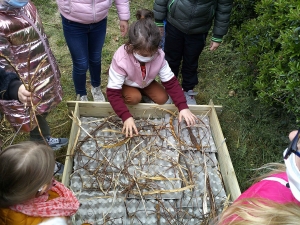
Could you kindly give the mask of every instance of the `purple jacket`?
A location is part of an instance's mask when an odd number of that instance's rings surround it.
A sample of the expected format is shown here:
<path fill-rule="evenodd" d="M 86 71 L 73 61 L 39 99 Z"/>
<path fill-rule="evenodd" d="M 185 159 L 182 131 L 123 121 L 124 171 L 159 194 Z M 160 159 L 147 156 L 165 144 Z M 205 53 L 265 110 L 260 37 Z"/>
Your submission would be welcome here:
<path fill-rule="evenodd" d="M 112 0 L 56 0 L 58 7 L 59 11 L 63 16 L 69 20 L 80 23 L 85 24 L 97 23 L 107 17 L 109 9 L 112 4 Z M 114 0 L 119 16 L 119 20 L 129 20 L 130 18 L 129 0 Z"/>

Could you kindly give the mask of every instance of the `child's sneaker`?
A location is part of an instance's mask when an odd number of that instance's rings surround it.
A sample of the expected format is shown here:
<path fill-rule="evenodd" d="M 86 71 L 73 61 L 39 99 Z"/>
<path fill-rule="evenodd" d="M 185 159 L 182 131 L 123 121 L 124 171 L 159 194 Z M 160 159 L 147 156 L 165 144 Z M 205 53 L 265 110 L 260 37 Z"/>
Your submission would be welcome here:
<path fill-rule="evenodd" d="M 46 140 L 51 148 L 54 150 L 58 150 L 62 147 L 68 144 L 68 139 L 66 138 L 54 138 L 49 136 L 45 138 L 47 139 Z"/>
<path fill-rule="evenodd" d="M 169 97 L 165 104 L 172 104 L 173 102 L 170 96 Z"/>
<path fill-rule="evenodd" d="M 96 87 L 91 87 L 91 91 L 93 98 L 95 102 L 104 102 L 106 101 L 104 96 L 101 90 L 100 86 Z"/>
<path fill-rule="evenodd" d="M 62 175 L 64 170 L 64 165 L 61 163 L 56 161 L 55 163 L 54 174 L 55 175 Z"/>
<path fill-rule="evenodd" d="M 196 101 L 194 97 L 194 96 L 198 94 L 198 92 L 194 92 L 193 90 L 190 90 L 186 92 L 184 90 L 184 94 L 186 98 L 186 100 L 188 105 L 197 105 Z"/>
<path fill-rule="evenodd" d="M 142 100 L 143 98 L 144 103 L 150 103 L 154 104 L 154 103 L 148 96 L 142 95 Z"/>
<path fill-rule="evenodd" d="M 80 97 L 80 101 L 88 101 L 87 95 L 84 95 Z"/>

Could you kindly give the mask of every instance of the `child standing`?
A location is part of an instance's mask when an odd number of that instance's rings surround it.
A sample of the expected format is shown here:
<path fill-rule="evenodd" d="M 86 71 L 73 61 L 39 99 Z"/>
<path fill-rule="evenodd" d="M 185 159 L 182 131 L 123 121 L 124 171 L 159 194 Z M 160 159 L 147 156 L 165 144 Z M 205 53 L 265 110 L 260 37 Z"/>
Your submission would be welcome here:
<path fill-rule="evenodd" d="M 210 50 L 213 51 L 217 49 L 222 41 L 223 36 L 227 33 L 230 20 L 230 15 L 233 3 L 233 0 L 199 0 L 195 1 L 187 0 L 154 0 L 154 12 L 156 24 L 163 30 L 164 25 L 163 21 L 166 20 L 164 50 L 166 55 L 166 59 L 170 66 L 176 77 L 178 77 L 181 67 L 182 81 L 182 86 L 188 105 L 197 105 L 194 97 L 197 93 L 193 91 L 194 87 L 198 84 L 198 63 L 199 57 L 206 44 L 206 38 L 211 27 L 212 27 L 212 35 L 210 47 Z"/>
<path fill-rule="evenodd" d="M 74 194 L 61 183 L 53 179 L 53 173 L 55 165 L 54 153 L 52 149 L 46 145 L 33 142 L 24 142 L 18 144 L 12 145 L 3 150 L 0 154 L 0 225 L 24 225 L 26 224 L 35 225 L 52 219 L 56 221 L 62 220 L 67 221 L 71 215 L 75 214 L 79 207 L 79 203 Z"/>
<path fill-rule="evenodd" d="M 68 143 L 68 138 L 55 138 L 51 137 L 49 125 L 46 120 L 46 115 L 62 101 L 62 88 L 60 82 L 60 72 L 54 56 L 50 48 L 48 40 L 44 32 L 42 22 L 35 6 L 30 0 L 0 0 L 0 94 L 0 110 L 15 129 L 30 132 L 30 140 L 35 141 L 42 141 L 45 139 L 49 145 L 55 150 L 57 150 Z M 33 118 L 30 108 L 35 112 L 37 121 Z M 34 126 L 36 121 L 39 126 Z"/>
<path fill-rule="evenodd" d="M 86 87 L 86 73 L 88 69 L 89 71 L 91 83 L 91 91 L 94 101 L 101 102 L 106 102 L 105 98 L 101 90 L 101 64 L 102 50 L 105 40 L 107 29 L 107 17 L 113 2 L 114 3 L 118 14 L 120 31 L 122 36 L 126 35 L 128 28 L 128 21 L 130 18 L 130 13 L 129 0 L 78 0 L 72 1 L 60 0 L 56 0 L 62 21 L 64 36 L 72 58 L 73 68 L 72 75 L 75 88 L 76 94 L 80 96 L 80 101 L 88 101 Z"/>
<path fill-rule="evenodd" d="M 159 47 L 161 39 L 160 31 L 154 22 L 154 16 L 152 11 L 144 9 L 137 11 L 136 16 L 137 20 L 130 27 L 128 33 L 128 40 L 126 44 L 118 48 L 113 57 L 109 72 L 109 76 L 107 88 L 107 96 L 109 101 L 117 115 L 124 121 L 123 132 L 126 131 L 126 136 L 130 135 L 132 138 L 133 131 L 138 134 L 133 118 L 125 104 L 133 105 L 138 104 L 141 100 L 143 95 L 149 98 L 157 104 L 165 104 L 169 99 L 169 94 L 179 111 L 179 122 L 184 118 L 188 126 L 195 124 L 196 117 L 189 109 L 181 87 L 177 79 L 174 75 L 164 57 L 164 52 Z M 162 85 L 158 83 L 155 79 L 158 74 L 161 81 Z"/>

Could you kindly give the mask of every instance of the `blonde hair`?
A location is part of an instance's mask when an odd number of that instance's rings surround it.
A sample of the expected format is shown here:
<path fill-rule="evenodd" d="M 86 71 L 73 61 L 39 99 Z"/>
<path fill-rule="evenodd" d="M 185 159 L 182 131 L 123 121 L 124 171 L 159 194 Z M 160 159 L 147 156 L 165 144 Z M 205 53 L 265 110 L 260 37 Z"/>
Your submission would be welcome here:
<path fill-rule="evenodd" d="M 299 224 L 300 218 L 300 202 L 299 205 L 293 203 L 285 203 L 287 204 L 278 203 L 268 199 L 258 198 L 246 198 L 239 200 L 235 202 L 226 209 L 223 212 L 218 218 L 214 220 L 212 224 L 221 225 L 285 225 L 294 225 Z M 286 170 L 285 164 L 279 163 L 268 163 L 257 169 L 256 170 L 257 174 L 261 174 L 255 178 L 254 183 L 256 183 L 265 178 L 281 172 L 285 172 Z"/>
<path fill-rule="evenodd" d="M 284 204 L 275 202 L 267 199 L 253 198 L 246 198 L 235 202 L 222 213 L 214 224 L 219 225 L 298 225 L 300 220 L 300 206 L 294 203 L 286 203 Z"/>
<path fill-rule="evenodd" d="M 254 178 L 254 183 L 258 182 L 263 179 L 267 177 L 272 176 L 274 174 L 280 173 L 282 172 L 286 172 L 286 168 L 285 164 L 281 163 L 268 163 L 257 169 L 256 170 L 256 174 L 259 174 L 261 175 L 257 175 L 255 179 Z"/>
<path fill-rule="evenodd" d="M 27 141 L 29 142 L 22 142 L 18 144 L 12 145 L 0 152 L 0 207 L 6 207 L 21 203 L 34 198 L 41 187 L 52 180 L 55 164 L 54 152 L 51 148 L 43 144 Z"/>

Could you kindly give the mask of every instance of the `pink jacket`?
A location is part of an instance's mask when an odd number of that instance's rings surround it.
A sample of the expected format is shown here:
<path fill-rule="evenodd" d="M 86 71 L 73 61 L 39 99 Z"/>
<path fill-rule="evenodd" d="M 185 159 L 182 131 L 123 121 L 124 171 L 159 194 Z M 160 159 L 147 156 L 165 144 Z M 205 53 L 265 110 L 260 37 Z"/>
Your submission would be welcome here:
<path fill-rule="evenodd" d="M 118 116 L 124 121 L 128 118 L 132 116 L 129 111 L 124 102 L 122 98 L 122 93 L 121 93 L 123 84 L 134 87 L 141 88 L 141 89 L 146 87 L 158 76 L 167 93 L 169 94 L 179 111 L 188 108 L 184 94 L 180 85 L 177 79 L 166 61 L 164 52 L 160 49 L 154 56 L 151 62 L 145 63 L 146 71 L 146 76 L 144 80 L 141 73 L 141 67 L 139 62 L 135 58 L 132 54 L 128 54 L 125 49 L 123 45 L 118 48 L 113 57 L 109 72 L 109 76 L 107 88 L 107 97 L 112 107 Z"/>
<path fill-rule="evenodd" d="M 97 23 L 107 17 L 109 9 L 112 4 L 112 0 L 56 0 L 58 7 L 59 11 L 63 16 L 69 20 L 80 23 L 85 24 Z M 129 0 L 114 0 L 118 13 L 120 20 L 129 20 L 130 17 Z"/>
<path fill-rule="evenodd" d="M 269 178 L 260 181 L 254 184 L 239 196 L 239 198 L 235 200 L 237 201 L 246 198 L 257 197 L 266 199 L 271 200 L 278 203 L 295 203 L 299 205 L 300 205 L 300 203 L 293 195 L 290 189 L 283 184 L 279 182 L 274 180 L 268 180 Z M 270 176 L 271 178 L 280 178 L 286 182 L 287 184 L 288 182 L 287 174 L 284 172 L 281 173 L 275 174 Z"/>
<path fill-rule="evenodd" d="M 288 184 L 288 180 L 286 172 L 282 172 L 280 173 L 274 174 L 254 184 L 250 187 L 237 198 L 233 204 L 240 200 L 250 198 L 256 198 L 269 200 L 281 204 L 294 203 L 300 206 L 300 202 L 294 197 Z M 231 224 L 231 221 L 235 220 L 238 221 L 240 220 L 236 214 L 232 214 L 229 218 L 226 219 L 220 223 L 217 223 L 224 225 Z"/>

